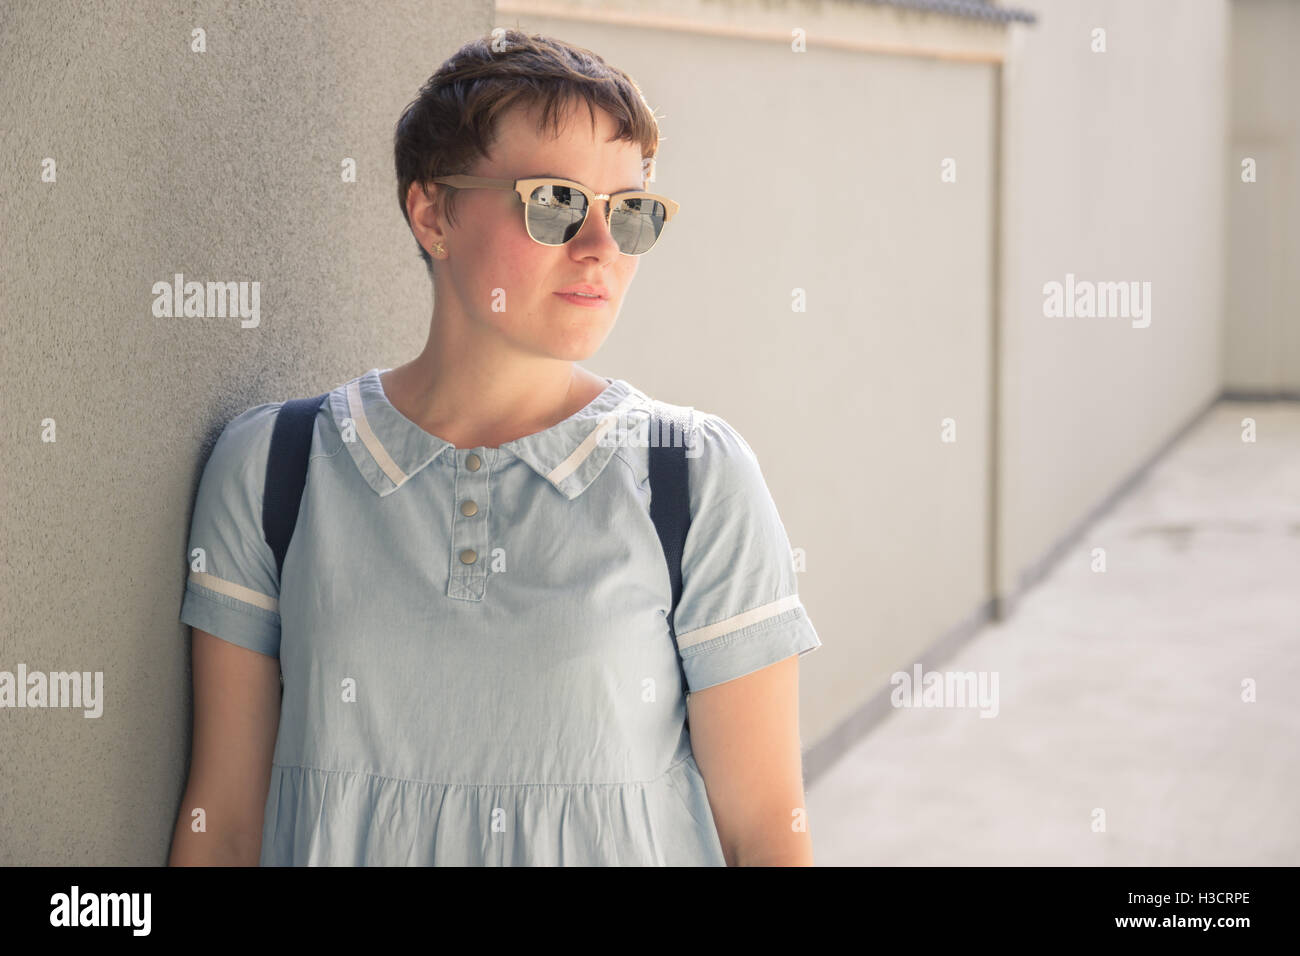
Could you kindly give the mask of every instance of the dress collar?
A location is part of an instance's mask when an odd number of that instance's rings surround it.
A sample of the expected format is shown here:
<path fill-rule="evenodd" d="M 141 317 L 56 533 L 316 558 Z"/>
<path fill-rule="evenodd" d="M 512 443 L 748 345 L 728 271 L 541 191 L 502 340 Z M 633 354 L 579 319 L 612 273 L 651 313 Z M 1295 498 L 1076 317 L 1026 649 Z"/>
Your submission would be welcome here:
<path fill-rule="evenodd" d="M 379 375 L 386 370 L 376 368 L 332 391 L 329 398 L 331 412 L 354 462 L 371 488 L 382 497 L 394 492 L 433 460 L 454 446 L 450 442 L 428 432 L 405 417 L 387 399 Z M 570 417 L 542 431 L 502 444 L 498 450 L 475 449 L 489 461 L 506 452 L 520 459 L 572 501 L 594 481 L 615 454 L 618 444 L 611 429 L 638 414 L 649 415 L 650 399 L 623 379 L 606 380 L 610 383 L 595 399 Z"/>

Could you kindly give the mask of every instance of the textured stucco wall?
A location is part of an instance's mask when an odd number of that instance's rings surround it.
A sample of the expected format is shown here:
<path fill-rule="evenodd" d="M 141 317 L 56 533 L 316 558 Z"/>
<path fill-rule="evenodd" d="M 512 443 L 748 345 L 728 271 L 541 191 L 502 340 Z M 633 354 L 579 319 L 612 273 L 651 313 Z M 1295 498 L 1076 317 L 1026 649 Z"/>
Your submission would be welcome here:
<path fill-rule="evenodd" d="M 429 74 L 460 44 L 492 27 L 492 4 L 388 0 L 381 4 L 56 2 L 0 3 L 0 151 L 3 155 L 0 300 L 4 323 L 3 370 L 5 385 L 0 669 L 103 671 L 105 708 L 97 720 L 57 709 L 0 711 L 0 864 L 156 864 L 164 862 L 185 777 L 191 719 L 188 629 L 179 622 L 190 506 L 208 448 L 228 418 L 256 403 L 321 392 L 373 366 L 395 365 L 418 352 L 428 328 L 429 284 L 396 203 L 390 144 L 395 120 Z M 188 279 L 260 282 L 260 325 L 243 329 L 238 318 L 156 318 L 151 288 L 179 272 Z M 355 159 L 358 182 L 342 182 L 341 162 Z M 195 28 L 205 30 L 207 53 L 190 50 Z M 57 182 L 42 182 L 42 162 L 56 160 Z M 41 421 L 54 419 L 56 442 L 41 441 Z"/>

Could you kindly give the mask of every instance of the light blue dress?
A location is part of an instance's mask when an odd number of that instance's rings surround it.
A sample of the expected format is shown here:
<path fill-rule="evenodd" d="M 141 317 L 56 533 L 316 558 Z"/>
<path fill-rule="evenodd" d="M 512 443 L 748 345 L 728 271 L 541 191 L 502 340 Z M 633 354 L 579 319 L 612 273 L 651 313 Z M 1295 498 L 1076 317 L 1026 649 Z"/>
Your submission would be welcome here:
<path fill-rule="evenodd" d="M 333 390 L 318 413 L 300 514 L 280 580 L 261 526 L 263 483 L 277 402 L 251 407 L 226 425 L 202 474 L 189 541 L 190 569 L 179 619 L 227 641 L 280 659 L 284 689 L 264 820 L 260 865 L 725 865 L 720 842 L 686 727 L 685 691 L 696 692 L 821 646 L 799 597 L 789 541 L 752 449 L 723 418 L 691 409 L 696 434 L 687 449 L 693 518 L 683 557 L 683 591 L 675 619 L 688 688 L 683 688 L 666 615 L 672 597 L 668 569 L 648 508 L 648 396 L 620 378 L 565 422 L 496 448 L 458 449 L 408 420 L 386 399 L 377 368 Z"/>

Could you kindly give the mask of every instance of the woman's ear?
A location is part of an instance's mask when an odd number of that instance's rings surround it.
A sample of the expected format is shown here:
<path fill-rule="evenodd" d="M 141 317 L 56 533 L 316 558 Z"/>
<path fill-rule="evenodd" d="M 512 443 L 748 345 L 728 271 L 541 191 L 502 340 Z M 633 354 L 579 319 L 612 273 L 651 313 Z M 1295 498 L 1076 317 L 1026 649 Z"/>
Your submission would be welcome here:
<path fill-rule="evenodd" d="M 420 245 L 427 250 L 446 239 L 444 208 L 446 195 L 439 184 L 427 184 L 414 180 L 409 186 L 406 201 L 407 212 L 411 230 Z"/>

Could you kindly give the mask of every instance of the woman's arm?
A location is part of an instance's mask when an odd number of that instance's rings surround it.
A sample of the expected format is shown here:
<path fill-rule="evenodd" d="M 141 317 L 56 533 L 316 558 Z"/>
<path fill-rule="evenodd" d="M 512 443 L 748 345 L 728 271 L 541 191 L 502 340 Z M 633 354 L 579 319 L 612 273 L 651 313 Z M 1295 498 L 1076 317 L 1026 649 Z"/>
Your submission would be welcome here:
<path fill-rule="evenodd" d="M 798 654 L 756 671 L 688 695 L 687 701 L 691 741 L 696 761 L 702 774 L 726 861 L 731 866 L 760 865 L 813 865 L 811 836 L 806 824 L 798 720 Z"/>
<path fill-rule="evenodd" d="M 278 660 L 218 638 L 202 630 L 193 629 L 194 736 L 188 784 L 181 803 L 169 861 L 169 865 L 259 865 L 262 829 L 282 697 Z M 194 809 L 201 808 L 206 832 L 195 832 Z"/>

